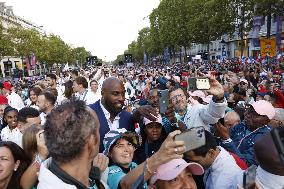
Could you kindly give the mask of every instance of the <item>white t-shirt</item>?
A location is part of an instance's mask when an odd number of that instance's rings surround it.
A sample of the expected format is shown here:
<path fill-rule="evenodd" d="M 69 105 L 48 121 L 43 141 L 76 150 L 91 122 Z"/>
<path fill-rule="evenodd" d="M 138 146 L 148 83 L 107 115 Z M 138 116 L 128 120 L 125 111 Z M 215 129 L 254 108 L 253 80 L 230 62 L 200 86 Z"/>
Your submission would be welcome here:
<path fill-rule="evenodd" d="M 24 103 L 21 97 L 13 91 L 12 91 L 10 95 L 7 96 L 8 102 L 9 105 L 14 108 L 18 110 L 20 110 L 25 107 Z"/>
<path fill-rule="evenodd" d="M 21 147 L 22 147 L 22 137 L 23 135 L 18 128 L 16 128 L 12 130 L 10 130 L 9 126 L 6 126 L 3 130 L 2 128 L 1 135 L 1 140 L 4 141 L 11 141 L 15 143 Z"/>

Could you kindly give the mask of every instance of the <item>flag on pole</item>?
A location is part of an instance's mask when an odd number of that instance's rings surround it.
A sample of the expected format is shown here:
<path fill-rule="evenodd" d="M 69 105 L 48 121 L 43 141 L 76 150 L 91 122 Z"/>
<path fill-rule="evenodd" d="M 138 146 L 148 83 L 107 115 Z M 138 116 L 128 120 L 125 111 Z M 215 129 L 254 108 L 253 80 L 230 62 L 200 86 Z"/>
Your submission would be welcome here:
<path fill-rule="evenodd" d="M 32 53 L 31 60 L 31 64 L 32 68 L 35 68 L 37 62 L 36 57 L 34 53 Z"/>
<path fill-rule="evenodd" d="M 27 70 L 30 70 L 30 65 L 28 56 L 27 58 L 26 56 L 25 61 L 27 68 Z"/>

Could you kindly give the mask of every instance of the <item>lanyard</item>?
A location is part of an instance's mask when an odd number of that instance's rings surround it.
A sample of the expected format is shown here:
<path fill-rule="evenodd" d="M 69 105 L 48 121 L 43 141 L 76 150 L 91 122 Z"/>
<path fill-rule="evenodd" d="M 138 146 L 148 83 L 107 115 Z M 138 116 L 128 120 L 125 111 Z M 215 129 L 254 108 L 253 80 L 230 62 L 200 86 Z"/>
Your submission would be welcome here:
<path fill-rule="evenodd" d="M 267 127 L 267 125 L 264 126 L 259 128 L 248 134 L 241 139 L 239 144 L 237 148 L 239 148 L 241 145 L 244 139 L 245 139 L 250 136 L 250 135 L 254 133 L 262 128 Z"/>

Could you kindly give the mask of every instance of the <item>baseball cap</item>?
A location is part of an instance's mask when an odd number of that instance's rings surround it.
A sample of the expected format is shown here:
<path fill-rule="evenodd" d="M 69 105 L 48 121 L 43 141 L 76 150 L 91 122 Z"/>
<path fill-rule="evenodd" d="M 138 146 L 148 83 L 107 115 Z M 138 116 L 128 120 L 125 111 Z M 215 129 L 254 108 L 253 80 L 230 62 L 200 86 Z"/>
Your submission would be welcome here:
<path fill-rule="evenodd" d="M 243 82 L 247 84 L 248 84 L 248 81 L 246 79 L 242 78 L 241 80 L 240 78 L 240 83 Z"/>
<path fill-rule="evenodd" d="M 202 100 L 205 102 L 209 104 L 213 97 L 213 95 L 208 95 L 208 97 L 207 95 L 205 99 Z"/>
<path fill-rule="evenodd" d="M 260 115 L 265 115 L 271 120 L 275 115 L 275 108 L 273 107 L 271 103 L 265 100 L 260 100 L 258 101 L 253 103 L 252 106 L 256 112 Z"/>
<path fill-rule="evenodd" d="M 158 123 L 162 124 L 162 118 L 160 114 L 159 114 L 156 120 L 157 121 L 152 121 L 144 117 L 143 121 L 144 125 L 148 125 L 147 124 L 155 122 Z"/>
<path fill-rule="evenodd" d="M 156 173 L 152 176 L 150 180 L 150 184 L 155 184 L 157 180 L 164 180 L 166 181 L 171 180 L 175 178 L 186 168 L 188 168 L 194 176 L 195 175 L 202 175 L 204 172 L 204 170 L 200 164 L 192 162 L 188 163 L 185 160 L 181 159 L 174 159 L 164 164 L 160 165 L 157 169 Z"/>
<path fill-rule="evenodd" d="M 111 130 L 106 134 L 105 135 L 103 141 L 104 149 L 103 153 L 108 156 L 110 149 L 115 142 L 119 139 L 123 138 L 130 142 L 131 143 L 136 147 L 140 146 L 142 141 L 140 137 L 136 133 L 127 131 L 125 128 L 120 128 L 122 129 L 115 129 Z"/>
<path fill-rule="evenodd" d="M 205 93 L 200 90 L 195 90 L 197 91 L 191 92 L 193 93 L 189 92 L 190 96 L 194 97 L 198 97 L 202 99 L 204 101 L 205 101 L 206 95 L 204 94 Z"/>
<path fill-rule="evenodd" d="M 12 85 L 8 82 L 3 82 L 3 88 L 7 90 L 11 90 L 12 89 Z"/>
<path fill-rule="evenodd" d="M 0 95 L 0 105 L 7 105 L 8 104 L 8 100 L 6 96 L 2 95 Z"/>

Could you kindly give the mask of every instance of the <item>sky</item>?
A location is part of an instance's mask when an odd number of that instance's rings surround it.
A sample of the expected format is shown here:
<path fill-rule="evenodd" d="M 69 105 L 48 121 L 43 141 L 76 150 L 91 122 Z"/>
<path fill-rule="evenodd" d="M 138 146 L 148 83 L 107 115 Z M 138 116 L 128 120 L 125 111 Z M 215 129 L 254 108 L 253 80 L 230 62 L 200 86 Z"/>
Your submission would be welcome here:
<path fill-rule="evenodd" d="M 149 26 L 149 21 L 148 16 L 154 8 L 156 8 L 159 4 L 159 0 L 82 0 L 78 1 L 72 0 L 0 0 L 4 2 L 6 6 L 13 6 L 13 10 L 14 14 L 43 27 L 43 29 L 49 33 L 53 33 L 60 36 L 63 40 L 74 47 L 83 46 L 94 55 L 108 61 L 115 60 L 117 55 L 125 53 L 124 52 L 132 41 L 137 39 L 138 31 L 144 27 Z"/>

